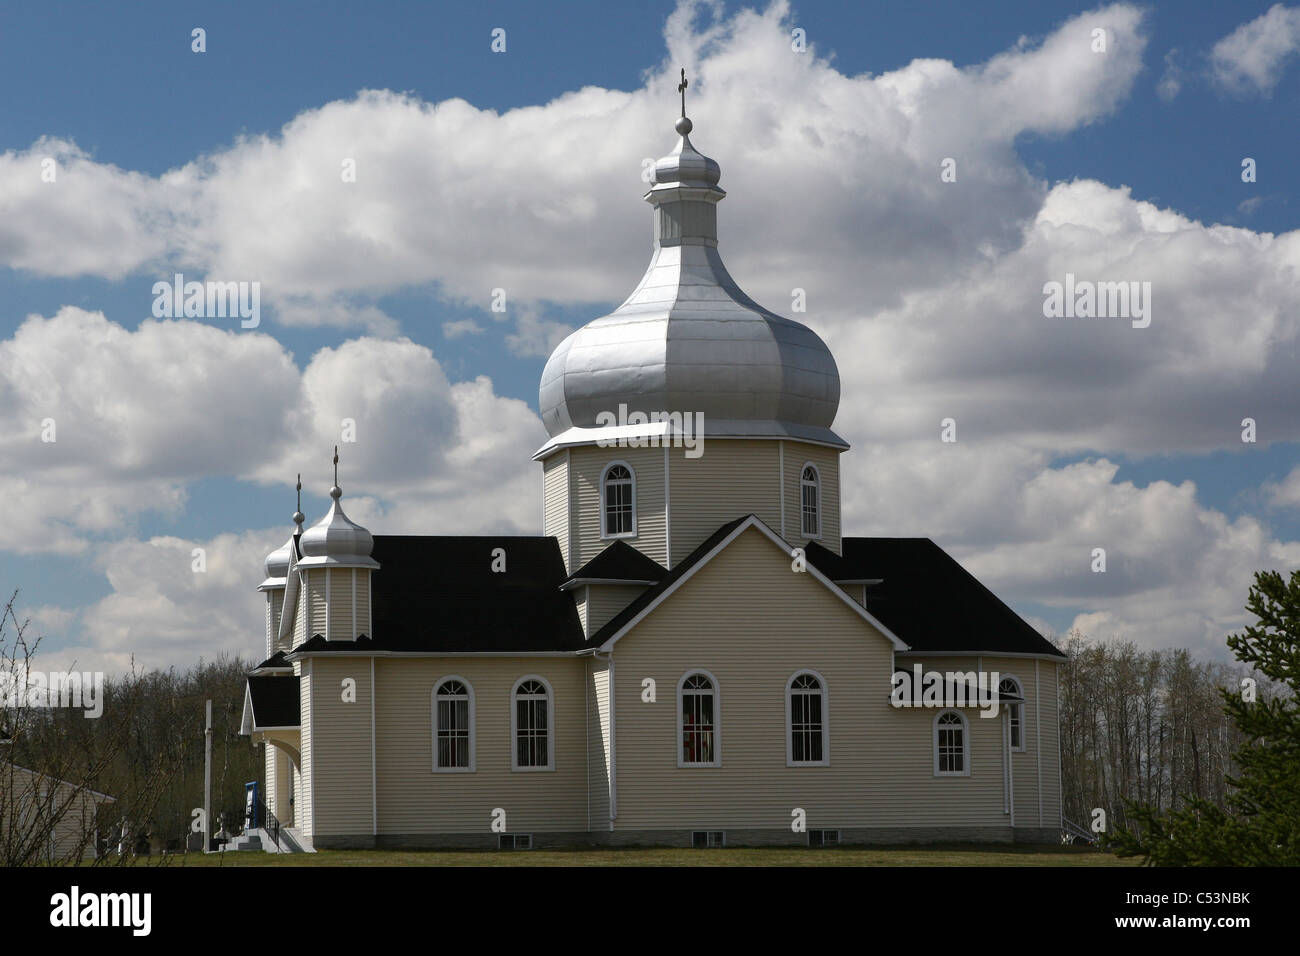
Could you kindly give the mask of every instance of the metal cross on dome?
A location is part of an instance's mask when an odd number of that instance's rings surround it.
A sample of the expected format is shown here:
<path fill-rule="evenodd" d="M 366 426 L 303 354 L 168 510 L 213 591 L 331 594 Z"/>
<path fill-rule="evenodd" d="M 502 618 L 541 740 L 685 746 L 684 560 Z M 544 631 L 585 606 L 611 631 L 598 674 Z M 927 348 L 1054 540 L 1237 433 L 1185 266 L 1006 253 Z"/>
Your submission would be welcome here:
<path fill-rule="evenodd" d="M 334 485 L 338 486 L 337 475 L 337 468 L 339 460 L 338 455 L 338 448 L 336 444 L 334 448 L 333 466 L 334 464 Z"/>
<path fill-rule="evenodd" d="M 682 98 L 682 110 L 681 115 L 685 118 L 685 93 L 688 83 L 684 68 L 681 68 L 681 82 L 679 83 L 678 90 Z"/>

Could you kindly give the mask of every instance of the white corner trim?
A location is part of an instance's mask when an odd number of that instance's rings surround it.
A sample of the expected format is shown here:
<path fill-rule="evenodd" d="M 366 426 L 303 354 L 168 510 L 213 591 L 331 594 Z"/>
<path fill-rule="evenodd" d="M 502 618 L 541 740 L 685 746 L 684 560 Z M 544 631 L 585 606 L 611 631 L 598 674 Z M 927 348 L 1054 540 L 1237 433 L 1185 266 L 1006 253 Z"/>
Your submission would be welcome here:
<path fill-rule="evenodd" d="M 666 443 L 663 448 L 664 470 L 664 511 L 665 533 L 665 559 L 664 566 L 670 570 L 672 566 L 671 539 L 671 499 L 670 476 L 670 456 L 669 447 Z"/>
<path fill-rule="evenodd" d="M 779 496 L 780 506 L 780 534 L 783 540 L 787 538 L 786 529 L 784 482 L 784 441 L 778 441 Z"/>

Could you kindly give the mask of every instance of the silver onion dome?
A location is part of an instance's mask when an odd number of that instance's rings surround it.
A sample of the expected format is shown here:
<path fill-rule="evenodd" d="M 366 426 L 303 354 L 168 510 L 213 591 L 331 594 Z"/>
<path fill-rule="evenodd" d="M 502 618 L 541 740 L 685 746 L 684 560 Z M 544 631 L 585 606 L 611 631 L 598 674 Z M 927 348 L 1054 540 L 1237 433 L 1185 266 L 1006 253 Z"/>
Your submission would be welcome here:
<path fill-rule="evenodd" d="M 280 586 L 284 586 L 284 580 L 287 576 L 294 544 L 294 540 L 292 536 L 280 547 L 266 556 L 264 567 L 268 583 L 278 581 Z"/>
<path fill-rule="evenodd" d="M 341 505 L 341 489 L 336 485 L 329 490 L 333 502 L 329 511 L 323 518 L 303 533 L 300 540 L 300 546 L 303 557 L 298 563 L 298 567 L 312 567 L 335 566 L 379 568 L 378 564 L 372 559 L 373 537 L 368 530 L 352 521 L 345 514 Z"/>
<path fill-rule="evenodd" d="M 717 162 L 699 153 L 690 142 L 691 121 L 684 116 L 676 122 L 680 138 L 673 152 L 656 162 L 654 184 L 644 198 L 655 207 L 654 249 L 647 271 L 630 297 L 612 313 L 594 320 L 567 337 L 552 353 L 541 378 L 538 405 L 551 440 L 537 455 L 557 446 L 591 440 L 602 416 L 617 415 L 621 404 L 632 411 L 702 413 L 707 435 L 800 438 L 848 447 L 830 428 L 838 410 L 840 383 L 836 363 L 824 342 L 808 327 L 768 311 L 746 295 L 728 273 L 717 251 L 716 205 L 724 196 Z"/>

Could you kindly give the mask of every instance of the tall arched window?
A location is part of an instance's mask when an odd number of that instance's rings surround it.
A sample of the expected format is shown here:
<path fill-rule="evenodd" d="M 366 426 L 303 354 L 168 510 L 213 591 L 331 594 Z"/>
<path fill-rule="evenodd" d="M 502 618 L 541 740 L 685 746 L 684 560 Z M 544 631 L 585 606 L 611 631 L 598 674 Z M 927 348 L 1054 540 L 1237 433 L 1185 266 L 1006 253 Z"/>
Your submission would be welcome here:
<path fill-rule="evenodd" d="M 801 498 L 802 532 L 805 537 L 816 538 L 820 536 L 820 480 L 818 470 L 809 462 L 802 469 L 800 482 Z"/>
<path fill-rule="evenodd" d="M 965 776 L 970 774 L 969 747 L 969 737 L 966 717 L 956 710 L 944 710 L 937 715 L 934 722 L 934 772 L 936 776 Z"/>
<path fill-rule="evenodd" d="M 602 533 L 604 537 L 629 537 L 636 535 L 635 490 L 635 476 L 630 466 L 622 462 L 614 462 L 607 466 L 602 477 Z"/>
<path fill-rule="evenodd" d="M 1010 744 L 1012 751 L 1023 751 L 1025 747 L 1024 738 L 1023 703 L 1012 701 L 1007 702 Z M 1019 698 L 1023 698 L 1022 688 L 1017 678 L 1008 675 L 1001 678 L 999 684 L 999 695 L 1013 695 Z"/>
<path fill-rule="evenodd" d="M 712 675 L 702 671 L 687 673 L 679 683 L 678 721 L 678 766 L 720 766 L 720 704 L 717 684 Z"/>
<path fill-rule="evenodd" d="M 551 688 L 544 679 L 536 676 L 528 676 L 517 681 L 512 691 L 512 738 L 514 742 L 512 753 L 512 770 L 553 770 L 553 745 L 551 703 Z"/>
<path fill-rule="evenodd" d="M 787 721 L 787 765 L 825 765 L 829 763 L 828 746 L 826 685 L 819 675 L 811 671 L 801 671 L 792 676 L 787 685 L 786 701 Z"/>
<path fill-rule="evenodd" d="M 471 772 L 475 769 L 473 689 L 466 680 L 458 677 L 446 677 L 436 684 L 433 699 L 433 727 L 434 735 L 433 758 L 435 771 L 450 771 Z"/>

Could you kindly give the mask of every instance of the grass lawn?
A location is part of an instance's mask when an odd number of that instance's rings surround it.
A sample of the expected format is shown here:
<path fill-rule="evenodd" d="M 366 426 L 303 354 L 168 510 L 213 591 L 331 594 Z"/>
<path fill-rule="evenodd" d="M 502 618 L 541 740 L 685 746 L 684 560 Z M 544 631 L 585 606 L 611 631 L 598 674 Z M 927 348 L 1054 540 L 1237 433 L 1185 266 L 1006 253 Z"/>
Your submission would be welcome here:
<path fill-rule="evenodd" d="M 1085 847 L 1037 846 L 987 846 L 966 844 L 897 847 L 787 848 L 726 848 L 702 850 L 681 848 L 588 848 L 569 850 L 495 851 L 433 851 L 339 850 L 305 854 L 278 855 L 251 851 L 216 854 L 191 853 L 167 858 L 166 866 L 594 866 L 1046 866 L 1134 866 L 1138 863 Z M 139 859 L 135 865 L 157 865 L 158 860 Z"/>

